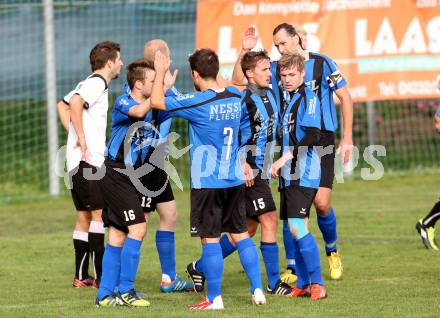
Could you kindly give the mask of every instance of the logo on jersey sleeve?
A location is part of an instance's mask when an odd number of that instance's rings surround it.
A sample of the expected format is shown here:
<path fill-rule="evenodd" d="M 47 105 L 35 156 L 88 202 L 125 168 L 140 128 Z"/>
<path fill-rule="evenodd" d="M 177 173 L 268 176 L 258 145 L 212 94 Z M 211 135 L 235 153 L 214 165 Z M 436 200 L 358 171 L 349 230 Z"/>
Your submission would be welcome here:
<path fill-rule="evenodd" d="M 177 101 L 181 101 L 189 99 L 194 98 L 194 94 L 193 93 L 190 93 L 186 94 L 182 94 L 178 95 L 175 97 Z"/>
<path fill-rule="evenodd" d="M 121 98 L 119 101 L 120 104 L 126 106 L 130 105 L 129 104 L 128 100 L 124 98 Z"/>
<path fill-rule="evenodd" d="M 343 80 L 343 77 L 339 70 L 334 71 L 331 75 L 326 78 L 329 85 L 329 87 L 334 87 Z"/>

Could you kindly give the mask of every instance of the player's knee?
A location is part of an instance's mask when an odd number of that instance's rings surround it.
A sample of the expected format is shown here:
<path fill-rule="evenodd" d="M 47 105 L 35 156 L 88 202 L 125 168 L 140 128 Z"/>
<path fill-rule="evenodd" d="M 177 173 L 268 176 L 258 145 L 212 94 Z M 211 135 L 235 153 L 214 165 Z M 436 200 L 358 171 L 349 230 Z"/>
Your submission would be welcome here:
<path fill-rule="evenodd" d="M 175 224 L 176 226 L 177 218 L 177 211 L 175 210 L 170 210 L 163 213 L 160 216 L 160 222 L 167 226 L 168 227 L 174 228 Z"/>
<path fill-rule="evenodd" d="M 144 222 L 142 223 L 140 223 L 129 226 L 128 229 L 129 231 L 128 236 L 134 239 L 141 240 L 145 237 L 147 230 L 146 223 Z"/>
<path fill-rule="evenodd" d="M 278 221 L 278 217 L 276 213 L 274 212 L 268 212 L 270 213 L 266 213 L 260 216 L 260 222 L 262 227 L 262 231 L 267 231 L 271 232 L 276 233 L 277 229 Z"/>
<path fill-rule="evenodd" d="M 308 234 L 309 233 L 307 224 L 305 219 L 301 218 L 289 218 L 288 221 L 290 230 L 295 239 L 298 240 L 302 238 Z"/>
<path fill-rule="evenodd" d="M 330 200 L 328 200 L 324 198 L 317 198 L 319 197 L 315 198 L 314 205 L 316 210 L 318 214 L 322 216 L 326 216 L 329 212 L 331 208 L 331 205 Z"/>
<path fill-rule="evenodd" d="M 84 232 L 88 232 L 89 226 L 90 228 L 91 217 L 91 213 L 83 211 L 79 212 L 77 212 L 77 216 L 75 226 L 75 230 L 81 231 Z"/>
<path fill-rule="evenodd" d="M 159 213 L 160 219 L 160 224 L 161 228 L 164 227 L 167 229 L 174 229 L 175 226 L 177 222 L 177 215 L 178 215 L 176 206 L 174 201 L 169 202 L 161 203 L 157 204 L 157 209 Z"/>
<path fill-rule="evenodd" d="M 109 228 L 108 237 L 108 243 L 113 246 L 120 247 L 122 247 L 125 241 L 126 235 L 125 233 L 114 228 L 110 226 Z"/>
<path fill-rule="evenodd" d="M 93 221 L 102 222 L 102 210 L 95 210 L 91 212 L 91 220 Z"/>
<path fill-rule="evenodd" d="M 252 237 L 255 235 L 258 228 L 258 222 L 255 221 L 251 219 L 247 219 L 247 225 L 249 236 Z"/>
<path fill-rule="evenodd" d="M 238 242 L 249 237 L 250 236 L 248 232 L 244 232 L 242 233 L 230 233 L 230 235 L 233 241 L 237 243 Z"/>

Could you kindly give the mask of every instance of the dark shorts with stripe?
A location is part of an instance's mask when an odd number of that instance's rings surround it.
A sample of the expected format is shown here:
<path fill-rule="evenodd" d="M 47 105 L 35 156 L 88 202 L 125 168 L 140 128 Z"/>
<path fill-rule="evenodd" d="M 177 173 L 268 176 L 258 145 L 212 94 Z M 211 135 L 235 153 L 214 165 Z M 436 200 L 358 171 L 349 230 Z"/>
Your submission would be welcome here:
<path fill-rule="evenodd" d="M 88 211 L 101 210 L 104 206 L 103 198 L 101 194 L 100 185 L 99 185 L 103 178 L 98 178 L 101 180 L 92 180 L 92 178 L 88 178 L 87 175 L 91 174 L 95 175 L 95 179 L 99 175 L 97 167 L 93 166 L 86 162 L 81 161 L 78 167 L 71 171 L 70 175 L 72 182 L 72 186 L 71 193 L 74 204 L 77 211 Z"/>
<path fill-rule="evenodd" d="M 173 201 L 174 197 L 173 192 L 166 173 L 163 169 L 155 168 L 154 170 L 144 176 L 140 179 L 143 185 L 148 191 L 144 194 L 138 191 L 138 194 L 141 206 L 144 212 L 147 213 L 155 211 L 158 203 Z M 149 194 L 151 195 L 144 195 Z"/>
<path fill-rule="evenodd" d="M 213 238 L 220 237 L 222 232 L 237 233 L 242 233 L 247 232 L 246 219 L 245 185 L 238 186 L 224 189 L 220 188 L 191 189 L 191 202 L 190 225 L 190 230 L 191 236 L 200 237 Z"/>
<path fill-rule="evenodd" d="M 335 174 L 334 170 L 335 154 L 336 149 L 335 148 L 335 135 L 333 132 L 325 131 L 321 131 L 321 136 L 320 140 L 319 145 L 325 148 L 331 146 L 332 146 L 332 152 L 321 157 L 321 172 L 320 187 L 324 187 L 327 188 L 332 189 L 333 185 L 333 182 Z"/>
<path fill-rule="evenodd" d="M 271 191 L 269 184 L 269 180 L 261 178 L 261 174 L 258 174 L 254 181 L 254 186 L 245 188 L 246 208 L 246 216 L 258 222 L 258 216 L 268 212 L 276 211 L 276 207 Z"/>
<path fill-rule="evenodd" d="M 280 194 L 280 220 L 286 220 L 289 218 L 305 218 L 309 216 L 311 207 L 317 192 L 317 189 L 304 187 L 297 185 L 292 185 L 288 187 L 281 189 Z"/>
<path fill-rule="evenodd" d="M 128 176 L 123 174 L 114 169 L 125 169 L 124 165 L 110 160 L 105 160 L 106 172 L 105 176 L 100 184 L 105 206 L 103 213 L 103 222 L 106 227 L 112 226 L 123 232 L 128 233 L 128 226 L 145 222 L 145 217 L 139 199 L 137 190 Z"/>

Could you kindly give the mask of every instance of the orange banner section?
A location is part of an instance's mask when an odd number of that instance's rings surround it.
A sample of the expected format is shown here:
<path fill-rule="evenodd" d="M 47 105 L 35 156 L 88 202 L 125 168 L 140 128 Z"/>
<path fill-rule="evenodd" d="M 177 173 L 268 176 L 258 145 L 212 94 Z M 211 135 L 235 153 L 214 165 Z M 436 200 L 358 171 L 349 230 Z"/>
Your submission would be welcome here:
<path fill-rule="evenodd" d="M 440 73 L 440 0 L 315 0 L 267 1 L 245 0 L 240 1 L 220 0 L 199 0 L 197 8 L 197 27 L 196 44 L 197 48 L 210 47 L 218 52 L 222 68 L 222 74 L 229 78 L 240 49 L 242 36 L 246 28 L 252 24 L 256 27 L 259 38 L 257 47 L 263 47 L 270 52 L 272 59 L 278 59 L 279 55 L 272 42 L 272 30 L 279 24 L 284 22 L 302 25 L 307 33 L 307 50 L 327 55 L 336 61 L 348 82 L 354 101 L 440 97 L 437 87 L 437 78 Z"/>

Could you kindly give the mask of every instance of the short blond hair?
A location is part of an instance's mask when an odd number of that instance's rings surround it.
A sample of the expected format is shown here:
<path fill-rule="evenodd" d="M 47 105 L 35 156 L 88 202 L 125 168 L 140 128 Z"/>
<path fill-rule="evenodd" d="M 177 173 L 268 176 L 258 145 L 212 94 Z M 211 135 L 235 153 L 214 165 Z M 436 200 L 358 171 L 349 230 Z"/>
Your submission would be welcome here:
<path fill-rule="evenodd" d="M 289 54 L 291 53 L 287 54 L 282 55 L 282 56 L 278 62 L 278 70 L 290 69 L 295 68 L 300 72 L 304 71 L 305 67 L 304 62 L 305 64 L 305 60 L 304 57 L 298 54 Z"/>

